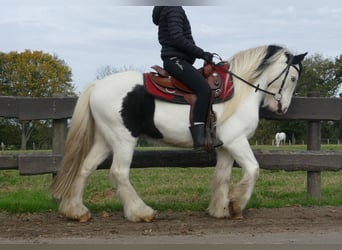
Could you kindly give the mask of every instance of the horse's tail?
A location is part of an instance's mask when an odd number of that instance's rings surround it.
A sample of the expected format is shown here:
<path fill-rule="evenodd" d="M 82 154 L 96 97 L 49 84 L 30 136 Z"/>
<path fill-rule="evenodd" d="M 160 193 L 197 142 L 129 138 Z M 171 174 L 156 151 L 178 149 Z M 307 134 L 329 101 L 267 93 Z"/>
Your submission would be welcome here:
<path fill-rule="evenodd" d="M 65 144 L 64 155 L 61 166 L 51 186 L 50 190 L 53 197 L 58 200 L 62 199 L 64 197 L 69 195 L 70 189 L 74 181 L 80 170 L 84 160 L 89 152 L 94 140 L 94 120 L 90 108 L 89 100 L 95 83 L 89 85 L 78 99 L 74 111 L 71 124 Z"/>

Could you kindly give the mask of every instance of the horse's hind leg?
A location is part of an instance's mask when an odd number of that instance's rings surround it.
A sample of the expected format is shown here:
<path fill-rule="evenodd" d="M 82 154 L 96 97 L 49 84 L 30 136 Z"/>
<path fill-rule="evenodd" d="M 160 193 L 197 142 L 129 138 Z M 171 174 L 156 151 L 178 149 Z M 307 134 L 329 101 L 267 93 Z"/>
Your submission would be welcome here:
<path fill-rule="evenodd" d="M 90 219 L 91 215 L 87 207 L 84 206 L 83 201 L 83 195 L 86 183 L 87 178 L 91 175 L 100 163 L 109 155 L 110 149 L 100 134 L 96 133 L 95 136 L 94 144 L 91 149 L 84 161 L 82 166 L 73 183 L 70 191 L 66 197 L 61 200 L 59 208 L 60 212 L 68 218 L 73 219 L 79 220 L 80 222 L 84 222 Z"/>
<path fill-rule="evenodd" d="M 139 221 L 150 222 L 154 219 L 155 215 L 155 211 L 150 207 L 146 205 L 136 192 L 134 188 L 131 184 L 129 178 L 130 166 L 134 152 L 135 144 L 130 145 L 126 140 L 126 146 L 121 145 L 120 147 L 113 151 L 114 153 L 113 161 L 110 172 L 113 181 L 117 188 L 117 193 L 122 204 L 123 204 L 124 212 L 125 217 L 130 221 L 137 222 Z"/>
<path fill-rule="evenodd" d="M 208 211 L 211 216 L 218 218 L 223 218 L 229 216 L 229 211 L 228 207 L 229 201 L 228 194 L 229 188 L 229 184 L 231 173 L 232 167 L 234 160 L 225 148 L 221 147 L 221 148 L 217 149 L 217 162 L 212 182 L 212 196 L 210 204 Z"/>
<path fill-rule="evenodd" d="M 228 147 L 231 154 L 237 163 L 239 164 L 243 171 L 243 175 L 241 179 L 232 189 L 229 193 L 229 210 L 231 218 L 242 218 L 242 212 L 250 198 L 252 194 L 259 172 L 259 165 L 248 142 L 247 138 L 241 137 L 237 139 L 230 145 Z"/>

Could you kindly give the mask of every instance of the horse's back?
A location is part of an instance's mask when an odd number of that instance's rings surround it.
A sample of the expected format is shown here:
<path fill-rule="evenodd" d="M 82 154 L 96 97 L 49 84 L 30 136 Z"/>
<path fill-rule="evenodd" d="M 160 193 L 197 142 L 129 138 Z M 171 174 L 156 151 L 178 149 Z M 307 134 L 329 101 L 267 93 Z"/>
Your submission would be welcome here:
<path fill-rule="evenodd" d="M 92 92 L 91 97 L 91 102 L 95 104 L 96 103 L 101 105 L 106 103 L 109 104 L 108 102 L 112 103 L 113 101 L 117 102 L 122 100 L 126 96 L 128 92 L 132 90 L 135 85 L 142 85 L 143 83 L 142 72 L 127 71 L 125 72 L 121 72 L 110 75 L 102 79 L 95 81 L 95 85 Z"/>
<path fill-rule="evenodd" d="M 143 82 L 143 77 L 141 72 L 129 71 L 124 71 L 126 72 L 121 72 L 110 75 L 102 79 L 98 80 L 95 81 L 95 89 L 93 93 L 103 92 L 107 92 L 107 96 L 115 95 L 117 93 L 127 93 L 127 89 L 128 90 L 132 88 L 132 86 L 139 84 L 140 86 Z"/>
<path fill-rule="evenodd" d="M 100 118 L 112 121 L 120 118 L 120 112 L 122 108 L 123 99 L 127 96 L 127 93 L 131 91 L 136 85 L 142 85 L 143 83 L 142 73 L 140 72 L 127 71 L 114 74 L 93 82 L 94 86 L 90 98 L 90 107 L 92 111 L 95 120 L 101 119 Z"/>

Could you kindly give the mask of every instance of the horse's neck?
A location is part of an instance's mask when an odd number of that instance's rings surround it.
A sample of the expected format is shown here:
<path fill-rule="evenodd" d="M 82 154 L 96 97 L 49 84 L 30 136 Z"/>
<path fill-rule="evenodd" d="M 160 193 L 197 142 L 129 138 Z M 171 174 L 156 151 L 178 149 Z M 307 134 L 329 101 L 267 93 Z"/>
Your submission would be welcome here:
<path fill-rule="evenodd" d="M 246 103 L 247 99 L 253 98 L 253 103 L 255 103 L 255 105 L 259 107 L 262 99 L 262 95 L 259 90 L 259 92 L 255 92 L 255 89 L 240 80 L 236 78 L 234 78 L 234 95 L 232 99 L 224 103 L 223 112 L 221 117 L 219 117 L 219 121 L 217 122 L 223 121 L 227 119 L 237 111 L 240 105 Z M 233 66 L 231 71 L 235 73 L 234 69 L 234 67 Z M 246 80 L 250 80 L 251 79 L 247 79 L 247 74 L 245 74 Z M 255 81 L 259 83 L 259 78 Z M 259 86 L 262 88 L 265 86 Z"/>

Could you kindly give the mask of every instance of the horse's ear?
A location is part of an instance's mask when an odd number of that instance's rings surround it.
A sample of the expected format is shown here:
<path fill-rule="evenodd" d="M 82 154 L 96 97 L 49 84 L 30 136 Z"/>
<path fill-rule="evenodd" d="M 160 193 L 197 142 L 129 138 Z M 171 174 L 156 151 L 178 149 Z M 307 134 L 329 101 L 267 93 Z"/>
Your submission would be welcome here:
<path fill-rule="evenodd" d="M 294 64 L 299 64 L 305 57 L 308 53 L 308 52 L 305 53 L 297 55 L 294 56 L 292 63 L 292 64 L 296 65 Z"/>

